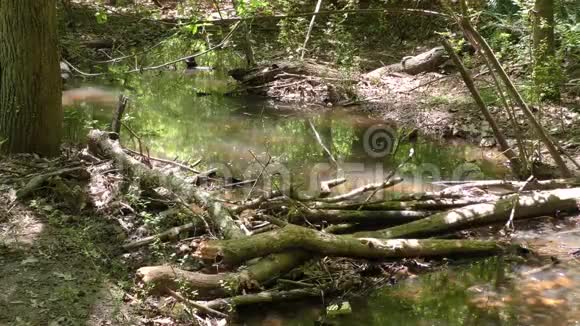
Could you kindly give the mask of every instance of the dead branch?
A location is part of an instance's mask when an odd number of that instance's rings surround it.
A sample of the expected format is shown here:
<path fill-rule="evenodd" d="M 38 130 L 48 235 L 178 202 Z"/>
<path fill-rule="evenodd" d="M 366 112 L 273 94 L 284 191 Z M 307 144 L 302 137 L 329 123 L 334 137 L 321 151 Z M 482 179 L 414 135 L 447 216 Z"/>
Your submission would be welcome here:
<path fill-rule="evenodd" d="M 385 189 L 393 186 L 403 181 L 403 178 L 391 178 L 379 183 L 370 184 L 360 187 L 349 192 L 344 194 L 332 197 L 311 199 L 312 200 L 325 203 L 334 203 L 351 199 L 356 197 L 367 192 L 372 191 Z"/>
<path fill-rule="evenodd" d="M 378 231 L 362 232 L 354 233 L 355 237 L 372 237 L 388 239 L 399 238 L 420 237 L 444 234 L 474 226 L 486 225 L 507 220 L 514 204 L 513 196 L 494 202 L 471 205 L 445 212 L 437 213 L 429 217 L 403 225 L 393 227 Z M 521 219 L 542 216 L 552 216 L 558 214 L 576 212 L 580 203 L 580 187 L 570 189 L 560 189 L 548 191 L 539 191 L 531 192 L 521 196 L 517 202 L 518 208 L 514 218 Z"/>
<path fill-rule="evenodd" d="M 197 291 L 200 299 L 211 299 L 230 296 L 240 293 L 244 290 L 251 290 L 259 287 L 261 283 L 276 279 L 303 263 L 310 258 L 310 254 L 303 251 L 291 251 L 286 253 L 270 255 L 249 266 L 240 272 L 234 273 L 207 274 L 187 271 L 167 265 L 142 267 L 138 269 L 137 274 L 138 279 L 145 285 L 151 286 L 151 289 L 160 293 L 166 293 L 168 289 L 176 289 L 179 284 L 187 284 L 193 289 Z"/>
<path fill-rule="evenodd" d="M 146 237 L 123 245 L 123 249 L 128 250 L 132 250 L 144 246 L 148 245 L 157 241 L 169 241 L 174 240 L 178 238 L 180 234 L 190 231 L 205 230 L 205 225 L 201 219 L 197 219 L 193 222 L 189 223 L 179 226 L 174 227 L 167 230 L 158 234 Z"/>
<path fill-rule="evenodd" d="M 428 211 L 394 210 L 331 210 L 309 209 L 300 209 L 290 216 L 290 221 L 296 223 L 305 219 L 310 223 L 319 223 L 323 221 L 329 224 L 354 223 L 373 224 L 377 223 L 391 225 L 395 225 L 407 223 L 432 215 L 432 213 Z"/>
<path fill-rule="evenodd" d="M 111 131 L 115 133 L 120 134 L 121 126 L 121 120 L 129 100 L 129 98 L 122 94 L 119 97 L 118 104 L 115 111 L 113 121 L 112 119 L 111 126 Z"/>
<path fill-rule="evenodd" d="M 217 299 L 202 303 L 207 307 L 214 308 L 212 309 L 226 310 L 232 307 L 238 307 L 242 306 L 262 304 L 266 303 L 285 302 L 292 300 L 297 300 L 312 297 L 317 297 L 323 295 L 322 291 L 314 289 L 292 289 L 294 290 L 282 291 L 264 291 L 256 293 L 234 296 L 227 298 Z"/>
<path fill-rule="evenodd" d="M 87 179 L 91 177 L 85 167 L 74 167 L 72 168 L 66 168 L 36 176 L 30 179 L 27 184 L 16 192 L 16 198 L 23 199 L 31 195 L 35 191 L 41 188 L 46 181 L 50 178 L 56 176 L 64 176 L 71 175 L 79 179 Z"/>

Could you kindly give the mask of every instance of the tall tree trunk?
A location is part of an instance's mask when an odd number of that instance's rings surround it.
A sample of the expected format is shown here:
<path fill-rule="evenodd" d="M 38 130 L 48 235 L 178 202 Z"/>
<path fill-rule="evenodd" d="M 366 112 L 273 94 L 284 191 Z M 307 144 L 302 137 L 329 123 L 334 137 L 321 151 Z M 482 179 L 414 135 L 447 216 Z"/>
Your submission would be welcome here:
<path fill-rule="evenodd" d="M 560 96 L 559 85 L 559 63 L 555 62 L 554 11 L 554 0 L 535 0 L 534 11 L 533 29 L 534 67 L 534 82 L 537 90 L 541 95 L 541 99 L 559 100 Z"/>
<path fill-rule="evenodd" d="M 61 104 L 61 86 L 57 42 L 56 0 L 0 0 L 0 130 L 1 152 L 8 153 L 34 152 L 43 155 L 58 155 L 61 138 L 63 114 Z"/>
<path fill-rule="evenodd" d="M 256 65 L 254 53 L 251 42 L 250 33 L 250 25 L 246 21 L 242 21 L 241 24 L 242 39 L 240 44 L 246 58 L 247 67 L 250 68 L 254 67 Z M 244 4 L 240 4 L 238 0 L 231 0 L 237 15 L 243 18 L 240 14 L 239 6 Z"/>

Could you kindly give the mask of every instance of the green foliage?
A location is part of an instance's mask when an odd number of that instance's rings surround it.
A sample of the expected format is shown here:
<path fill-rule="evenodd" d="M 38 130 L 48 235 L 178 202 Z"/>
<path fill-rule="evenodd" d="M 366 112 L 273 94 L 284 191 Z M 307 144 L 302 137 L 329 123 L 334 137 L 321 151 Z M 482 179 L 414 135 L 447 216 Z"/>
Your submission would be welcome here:
<path fill-rule="evenodd" d="M 98 24 L 104 24 L 107 22 L 108 18 L 108 16 L 106 12 L 104 11 L 99 11 L 95 13 L 95 17 Z"/>
<path fill-rule="evenodd" d="M 573 1 L 556 1 L 555 33 L 557 48 L 555 55 L 542 57 L 542 62 L 535 62 L 532 38 L 533 30 L 534 0 L 510 0 L 493 2 L 484 13 L 482 24 L 482 30 L 499 59 L 510 65 L 529 65 L 528 77 L 522 86 L 523 94 L 529 102 L 537 102 L 544 98 L 554 97 L 558 90 L 556 86 L 564 83 L 567 77 L 564 68 L 570 73 L 580 58 L 580 27 L 576 21 L 577 17 L 569 13 L 577 11 Z"/>
<path fill-rule="evenodd" d="M 271 10 L 269 1 L 261 0 L 252 0 L 248 1 L 242 0 L 235 1 L 236 9 L 237 14 L 241 17 L 249 17 L 258 14 L 270 14 Z"/>

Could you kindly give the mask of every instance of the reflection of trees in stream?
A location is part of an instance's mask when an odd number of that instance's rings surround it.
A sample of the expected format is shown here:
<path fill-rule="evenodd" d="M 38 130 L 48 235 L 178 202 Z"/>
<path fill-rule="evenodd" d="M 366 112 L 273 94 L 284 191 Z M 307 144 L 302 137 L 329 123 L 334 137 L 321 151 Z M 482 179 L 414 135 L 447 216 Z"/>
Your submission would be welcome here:
<path fill-rule="evenodd" d="M 255 161 L 250 150 L 265 163 L 269 154 L 292 175 L 292 183 L 308 187 L 319 180 L 332 178 L 336 176 L 325 152 L 314 136 L 308 120 L 314 125 L 322 141 L 335 158 L 354 173 L 346 175 L 352 181 L 344 187 L 354 187 L 360 183 L 377 182 L 407 157 L 411 147 L 415 147 L 415 156 L 412 162 L 400 170 L 407 180 L 415 178 L 431 180 L 424 175 L 449 179 L 453 174 L 453 170 L 464 162 L 465 155 L 464 146 L 451 146 L 422 139 L 415 143 L 401 142 L 394 154 L 381 156 L 369 155 L 366 133 L 370 129 L 381 125 L 376 120 L 352 114 L 345 109 L 335 108 L 324 113 L 305 116 L 294 108 L 286 111 L 283 106 L 269 104 L 262 100 L 221 96 L 209 96 L 197 97 L 195 89 L 199 84 L 212 88 L 212 77 L 204 76 L 190 77 L 177 74 L 164 73 L 157 75 L 144 75 L 129 82 L 131 102 L 127 122 L 143 139 L 151 150 L 151 155 L 171 159 L 178 158 L 182 160 L 203 158 L 206 167 L 220 166 L 230 170 L 230 174 L 239 178 Z M 93 109 L 86 116 L 77 111 L 73 125 L 83 126 L 86 121 L 97 119 L 100 125 L 107 125 L 110 121 L 110 113 Z M 76 139 L 84 139 L 87 130 L 75 132 Z M 126 145 L 131 145 L 127 135 L 123 140 Z"/>

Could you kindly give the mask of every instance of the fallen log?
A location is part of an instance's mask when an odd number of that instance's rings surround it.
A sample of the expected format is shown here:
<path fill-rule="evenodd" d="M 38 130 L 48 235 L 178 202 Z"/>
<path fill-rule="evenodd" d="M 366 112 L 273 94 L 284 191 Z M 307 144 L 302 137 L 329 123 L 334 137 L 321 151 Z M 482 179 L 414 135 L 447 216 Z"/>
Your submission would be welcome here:
<path fill-rule="evenodd" d="M 496 202 L 471 205 L 445 212 L 437 213 L 431 216 L 414 222 L 377 231 L 361 232 L 353 233 L 354 237 L 373 237 L 385 239 L 423 237 L 443 234 L 466 228 L 507 221 L 513 209 L 515 196 L 514 195 Z M 570 189 L 560 189 L 549 191 L 536 191 L 518 196 L 514 218 L 521 219 L 542 216 L 551 216 L 566 212 L 577 212 L 580 204 L 580 188 L 572 188 Z"/>
<path fill-rule="evenodd" d="M 240 293 L 244 290 L 250 290 L 259 288 L 261 283 L 263 283 L 274 280 L 287 273 L 310 258 L 310 254 L 303 251 L 292 251 L 281 254 L 276 254 L 270 255 L 249 266 L 245 269 L 236 273 L 204 274 L 204 273 L 187 271 L 168 265 L 142 267 L 138 269 L 136 274 L 139 280 L 145 285 L 150 286 L 152 290 L 162 294 L 168 292 L 167 289 L 175 290 L 180 284 L 186 284 L 198 292 L 198 299 L 211 299 L 229 296 Z"/>
<path fill-rule="evenodd" d="M 381 77 L 389 73 L 406 73 L 411 75 L 415 75 L 424 72 L 428 72 L 435 71 L 448 60 L 444 47 L 436 47 L 415 56 L 404 57 L 401 62 L 385 66 L 374 70 L 363 75 L 362 78 L 369 80 L 380 80 Z"/>
<path fill-rule="evenodd" d="M 323 210 L 347 210 L 370 211 L 386 211 L 405 210 L 409 211 L 414 210 L 427 210 L 434 211 L 451 209 L 486 202 L 488 200 L 474 199 L 451 199 L 414 200 L 412 201 L 391 201 L 381 202 L 359 203 L 317 204 L 315 208 Z"/>
<path fill-rule="evenodd" d="M 324 291 L 313 289 L 291 289 L 293 290 L 281 291 L 264 291 L 257 293 L 234 296 L 227 298 L 215 299 L 215 300 L 199 303 L 205 306 L 213 309 L 222 310 L 227 310 L 233 307 L 261 304 L 263 303 L 284 302 L 290 301 L 327 295 L 326 291 Z"/>
<path fill-rule="evenodd" d="M 158 234 L 142 238 L 129 243 L 123 245 L 123 249 L 130 250 L 142 247 L 148 245 L 157 241 L 167 241 L 174 240 L 178 238 L 180 234 L 190 231 L 205 230 L 205 225 L 201 219 L 195 219 L 194 222 L 189 223 L 179 226 L 174 227 L 167 230 Z"/>
<path fill-rule="evenodd" d="M 172 175 L 166 175 L 159 171 L 148 167 L 125 153 L 118 141 L 110 139 L 108 133 L 98 130 L 90 130 L 88 140 L 89 150 L 94 154 L 113 159 L 118 167 L 127 175 L 131 177 L 138 177 L 142 188 L 147 189 L 153 189 L 161 186 L 187 199 L 193 198 L 199 206 L 206 207 L 211 218 L 211 222 L 221 233 L 223 237 L 227 239 L 245 237 L 244 233 L 231 214 L 220 202 L 213 199 L 210 194 L 190 184 L 179 178 Z"/>
<path fill-rule="evenodd" d="M 324 221 L 329 224 L 352 223 L 379 223 L 389 225 L 395 225 L 407 223 L 432 215 L 432 212 L 426 211 L 396 210 L 370 210 L 366 211 L 362 210 L 332 210 L 310 209 L 300 209 L 289 218 L 290 222 L 297 223 L 305 220 L 311 223 L 319 223 Z"/>
<path fill-rule="evenodd" d="M 153 289 L 163 292 L 167 289 L 175 289 L 175 285 L 183 281 L 199 291 L 200 295 L 204 295 L 211 299 L 239 293 L 243 290 L 258 287 L 260 283 L 275 279 L 305 262 L 312 256 L 308 253 L 303 251 L 296 251 L 267 256 L 256 263 L 237 273 L 227 273 L 211 275 L 202 273 L 185 271 L 168 265 L 143 267 L 137 270 L 137 275 L 145 285 L 151 285 Z M 110 140 L 107 133 L 97 130 L 92 130 L 89 134 L 89 150 L 98 155 L 113 159 L 118 167 L 130 176 L 140 176 L 142 186 L 152 189 L 160 185 L 187 198 L 193 198 L 201 206 L 207 207 L 213 223 L 216 228 L 221 231 L 222 237 L 226 239 L 241 238 L 246 236 L 237 225 L 228 209 L 223 206 L 219 201 L 215 201 L 208 193 L 196 188 L 180 179 L 173 176 L 164 175 L 158 171 L 150 169 L 143 164 L 125 154 L 117 141 Z"/>
<path fill-rule="evenodd" d="M 324 64 L 321 64 L 311 60 L 297 61 L 286 61 L 282 60 L 271 63 L 267 66 L 261 66 L 246 70 L 242 69 L 237 69 L 230 71 L 230 75 L 236 80 L 247 86 L 260 86 L 274 81 L 282 77 L 301 76 L 305 77 L 310 76 L 315 76 L 328 79 L 342 80 L 342 75 L 338 70 Z"/>
<path fill-rule="evenodd" d="M 387 240 L 372 238 L 358 238 L 347 235 L 334 235 L 299 226 L 289 224 L 282 228 L 277 230 L 259 234 L 245 239 L 221 240 L 210 240 L 202 242 L 198 247 L 196 255 L 205 261 L 222 263 L 229 266 L 234 266 L 254 258 L 287 251 L 300 249 L 322 255 L 370 259 L 379 259 L 452 256 L 459 254 L 471 256 L 481 254 L 494 254 L 504 249 L 495 241 L 467 240 L 414 240 L 399 239 Z"/>
<path fill-rule="evenodd" d="M 566 179 L 534 180 L 527 183 L 524 181 L 496 180 L 487 180 L 467 181 L 457 184 L 453 184 L 449 187 L 442 190 L 441 194 L 446 195 L 461 194 L 473 188 L 476 188 L 488 190 L 496 190 L 501 189 L 504 193 L 509 192 L 514 193 L 526 183 L 526 190 L 552 190 L 556 189 L 576 187 L 580 185 L 580 178 L 568 178 Z"/>

